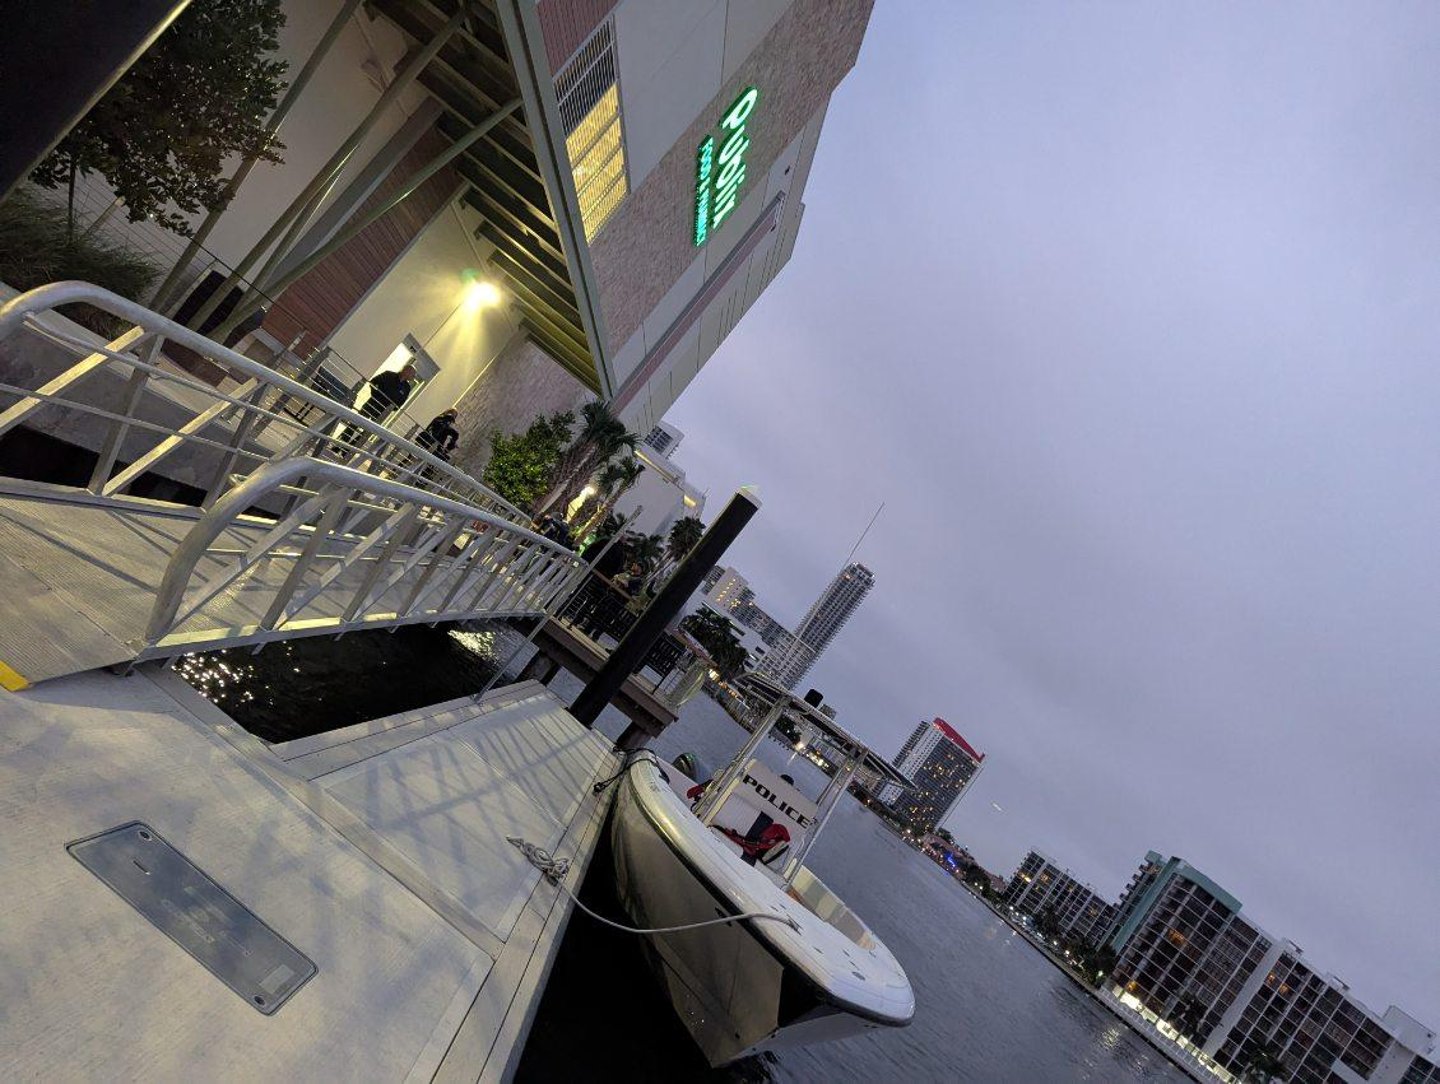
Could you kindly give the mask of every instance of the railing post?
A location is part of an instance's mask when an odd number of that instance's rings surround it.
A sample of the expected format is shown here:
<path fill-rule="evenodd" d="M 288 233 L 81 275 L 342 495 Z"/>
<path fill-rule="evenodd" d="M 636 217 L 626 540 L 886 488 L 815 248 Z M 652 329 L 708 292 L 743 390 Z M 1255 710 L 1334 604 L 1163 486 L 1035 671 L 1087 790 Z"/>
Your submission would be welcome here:
<path fill-rule="evenodd" d="M 88 487 L 89 491 L 96 494 L 102 493 L 122 449 L 124 440 L 130 430 L 130 423 L 141 403 L 151 375 L 148 369 L 138 366 L 133 366 L 121 398 L 119 412 L 123 417 L 112 422 L 92 473 Z M 153 364 L 163 341 L 158 335 L 147 346 L 143 359 L 147 364 Z"/>
<path fill-rule="evenodd" d="M 260 623 L 261 628 L 271 630 L 284 620 L 292 619 L 296 614 L 285 614 L 286 606 L 302 583 L 317 555 L 331 536 L 338 521 L 346 506 L 349 491 L 342 486 L 337 488 L 325 503 L 323 512 L 282 585 L 277 591 L 275 596 Z"/>
<path fill-rule="evenodd" d="M 399 519 L 380 553 L 376 555 L 373 563 L 343 613 L 342 621 L 347 622 L 353 620 L 357 613 L 371 601 L 370 596 L 395 554 L 405 542 L 419 512 L 419 505 L 411 503 L 398 510 Z M 375 530 L 385 529 L 383 524 Z"/>
<path fill-rule="evenodd" d="M 256 408 L 267 389 L 267 385 L 257 382 L 253 391 L 244 398 L 250 407 L 241 408 L 241 415 L 238 419 L 227 450 L 222 456 L 212 484 L 202 501 L 201 508 L 210 508 L 230 484 L 230 477 L 246 441 L 250 439 L 258 416 Z"/>

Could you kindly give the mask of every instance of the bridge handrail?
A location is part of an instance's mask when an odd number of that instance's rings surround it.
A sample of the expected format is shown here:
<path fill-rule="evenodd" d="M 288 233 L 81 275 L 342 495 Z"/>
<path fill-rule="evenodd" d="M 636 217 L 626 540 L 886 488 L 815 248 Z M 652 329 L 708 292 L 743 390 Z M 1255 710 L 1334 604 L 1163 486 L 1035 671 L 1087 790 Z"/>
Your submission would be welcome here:
<path fill-rule="evenodd" d="M 160 654 L 156 647 L 203 606 L 203 600 L 182 616 L 180 610 L 198 564 L 227 530 L 238 525 L 244 516 L 252 528 L 258 522 L 246 512 L 301 479 L 316 495 L 269 530 L 254 556 L 240 562 L 239 570 L 217 586 L 207 583 L 212 598 L 261 559 L 278 556 L 275 546 L 310 527 L 311 546 L 271 603 L 271 617 L 280 620 L 289 601 L 305 587 L 305 568 L 334 529 L 338 518 L 311 524 L 313 516 L 348 504 L 356 494 L 395 501 L 392 520 L 405 509 L 426 514 L 430 543 L 423 551 L 435 565 L 449 559 L 453 570 L 472 576 L 483 569 L 483 563 L 444 552 L 463 530 L 488 535 L 482 558 L 500 553 L 508 560 L 524 545 L 529 550 L 523 566 L 499 597 L 506 600 L 518 585 L 517 606 L 504 612 L 545 613 L 547 604 L 565 596 L 565 589 L 585 567 L 574 551 L 492 512 L 346 466 L 303 457 L 268 462 L 237 484 L 200 517 L 174 551 L 159 585 L 144 639 L 146 655 Z M 365 536 L 350 536 L 362 554 L 395 531 L 392 523 L 377 525 Z M 429 597 L 417 591 L 410 604 L 416 608 Z M 373 581 L 357 593 L 355 606 L 373 588 Z M 488 596 L 488 582 L 476 596 L 477 602 Z M 383 589 L 369 598 L 372 603 L 384 595 Z M 268 638 L 251 635 L 247 643 Z M 445 619 L 457 619 L 464 614 L 448 614 Z M 425 610 L 425 620 L 437 617 Z M 478 545 L 473 536 L 465 545 Z M 289 616 L 303 610 L 303 602 Z M 439 512 L 450 518 L 436 520 Z"/>
<path fill-rule="evenodd" d="M 395 449 L 416 460 L 412 472 L 418 488 L 442 490 L 419 475 L 421 465 L 428 473 L 445 477 L 460 496 L 477 497 L 528 523 L 530 516 L 473 477 L 406 438 L 323 393 L 280 374 L 273 369 L 141 305 L 86 281 L 68 280 L 33 288 L 0 305 L 0 341 L 32 320 L 65 304 L 85 303 L 133 324 L 147 334 L 114 340 L 103 349 L 83 344 L 76 345 L 122 364 L 147 366 L 137 357 L 110 348 L 118 344 L 135 345 L 153 334 L 220 362 L 230 370 L 320 410 L 327 418 L 317 440 L 343 443 L 322 431 L 344 422 L 349 430 L 363 432 L 376 442 L 376 449 Z M 246 406 L 202 381 L 165 374 L 166 378 L 238 409 L 274 416 L 257 405 Z M 377 458 L 377 450 L 357 451 L 357 458 Z M 83 357 L 65 374 L 68 378 L 86 364 Z M 55 400 L 43 397 L 30 408 Z"/>

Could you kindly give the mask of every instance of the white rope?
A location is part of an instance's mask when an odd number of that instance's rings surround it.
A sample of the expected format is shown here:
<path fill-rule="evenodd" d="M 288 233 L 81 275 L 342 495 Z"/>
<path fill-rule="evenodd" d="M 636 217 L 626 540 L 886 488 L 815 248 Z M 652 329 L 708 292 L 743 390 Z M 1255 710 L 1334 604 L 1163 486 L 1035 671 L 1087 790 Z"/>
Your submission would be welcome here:
<path fill-rule="evenodd" d="M 751 919 L 766 919 L 783 923 L 798 933 L 802 930 L 793 917 L 771 912 L 751 912 L 681 925 L 655 928 L 640 928 L 624 925 L 599 914 L 585 905 L 563 880 L 570 868 L 570 860 L 553 856 L 547 851 L 519 837 L 507 837 L 508 841 L 519 849 L 547 880 L 567 894 L 577 907 L 596 920 L 612 928 L 628 933 L 646 935 L 680 932 Z"/>

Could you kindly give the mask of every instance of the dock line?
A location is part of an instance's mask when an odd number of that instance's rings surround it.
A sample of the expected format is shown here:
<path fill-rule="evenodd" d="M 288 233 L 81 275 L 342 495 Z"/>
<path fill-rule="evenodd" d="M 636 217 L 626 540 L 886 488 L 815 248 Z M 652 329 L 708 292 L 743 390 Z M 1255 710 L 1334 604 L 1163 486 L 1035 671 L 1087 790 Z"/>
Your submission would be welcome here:
<path fill-rule="evenodd" d="M 640 928 L 624 925 L 599 914 L 587 906 L 563 881 L 570 867 L 570 859 L 554 857 L 547 851 L 520 837 L 511 836 L 506 839 L 519 849 L 547 880 L 569 896 L 575 906 L 594 919 L 618 931 L 641 935 L 652 935 L 687 931 L 715 925 L 726 924 L 752 919 L 766 919 L 783 923 L 798 933 L 802 931 L 794 917 L 770 912 L 750 912 L 692 923 L 658 928 Z"/>

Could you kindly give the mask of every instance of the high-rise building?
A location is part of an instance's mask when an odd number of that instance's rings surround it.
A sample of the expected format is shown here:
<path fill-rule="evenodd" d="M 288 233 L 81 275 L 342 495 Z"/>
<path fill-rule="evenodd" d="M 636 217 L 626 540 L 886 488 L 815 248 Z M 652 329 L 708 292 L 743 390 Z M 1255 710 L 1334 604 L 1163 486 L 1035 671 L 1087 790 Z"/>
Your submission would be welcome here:
<path fill-rule="evenodd" d="M 753 600 L 754 593 L 744 576 L 732 568 L 727 568 L 706 595 L 720 608 L 733 613 L 742 604 Z"/>
<path fill-rule="evenodd" d="M 1031 916 L 1053 930 L 1056 937 L 1099 944 L 1115 915 L 1115 906 L 1104 899 L 1090 886 L 1082 883 L 1068 871 L 1038 851 L 1030 851 L 1010 880 L 1003 900 L 1018 912 Z"/>
<path fill-rule="evenodd" d="M 840 571 L 812 605 L 794 633 L 794 642 L 781 649 L 775 649 L 767 658 L 761 671 L 792 690 L 805 675 L 874 587 L 874 574 L 863 565 L 851 563 Z"/>
<path fill-rule="evenodd" d="M 1296 944 L 1264 932 L 1241 913 L 1241 902 L 1183 859 L 1149 853 L 1123 897 L 1109 938 L 1119 957 L 1111 972 L 1110 995 L 1151 1022 L 1161 1022 L 1184 1038 L 1180 1045 L 1190 1058 L 1222 1079 L 1235 1079 L 1260 1061 L 1274 1059 L 1269 1079 L 1279 1082 L 1333 1081 L 1402 1084 L 1440 1079 L 1431 1056 L 1436 1034 L 1393 1005 L 1379 1016 L 1355 999 L 1344 982 L 1310 968 Z"/>
<path fill-rule="evenodd" d="M 895 784 L 888 785 L 881 791 L 880 799 L 921 831 L 933 831 L 943 823 L 982 767 L 984 754 L 978 752 L 944 720 L 938 717 L 930 722 L 921 722 L 902 747 L 894 762 L 899 771 L 914 781 L 914 787 L 905 790 Z"/>
<path fill-rule="evenodd" d="M 817 655 L 825 650 L 874 587 L 874 574 L 862 564 L 850 564 L 837 574 L 809 610 L 795 632 L 797 637 L 812 648 Z"/>

